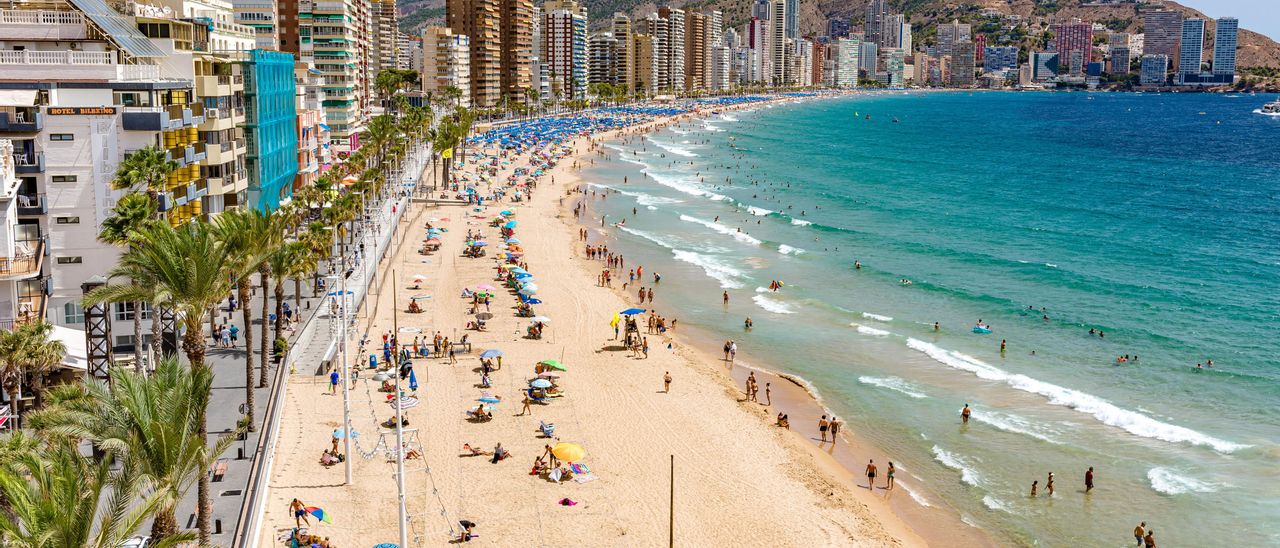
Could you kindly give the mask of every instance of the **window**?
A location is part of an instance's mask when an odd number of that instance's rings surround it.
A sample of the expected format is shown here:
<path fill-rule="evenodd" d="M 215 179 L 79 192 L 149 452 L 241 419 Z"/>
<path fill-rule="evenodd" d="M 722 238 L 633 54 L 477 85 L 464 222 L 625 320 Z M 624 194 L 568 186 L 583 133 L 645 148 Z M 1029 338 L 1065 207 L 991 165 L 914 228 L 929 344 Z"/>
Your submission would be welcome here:
<path fill-rule="evenodd" d="M 122 303 L 113 303 L 114 319 L 117 321 L 130 321 L 134 319 L 134 302 L 124 302 Z"/>
<path fill-rule="evenodd" d="M 50 141 L 74 141 L 74 134 L 66 133 L 54 133 L 50 135 Z"/>
<path fill-rule="evenodd" d="M 69 217 L 56 217 L 56 224 L 79 224 L 81 219 L 77 216 L 71 216 Z"/>
<path fill-rule="evenodd" d="M 52 182 L 57 183 L 68 183 L 77 181 L 77 175 L 53 175 L 52 178 Z"/>
<path fill-rule="evenodd" d="M 152 308 L 150 303 L 144 303 L 142 305 L 142 313 L 141 320 L 152 320 Z"/>
<path fill-rule="evenodd" d="M 57 264 L 67 265 L 72 264 L 82 264 L 82 256 L 61 256 L 56 259 Z"/>
<path fill-rule="evenodd" d="M 84 323 L 84 310 L 80 303 L 73 301 L 71 301 L 64 304 L 64 324 L 69 325 L 79 325 Z"/>

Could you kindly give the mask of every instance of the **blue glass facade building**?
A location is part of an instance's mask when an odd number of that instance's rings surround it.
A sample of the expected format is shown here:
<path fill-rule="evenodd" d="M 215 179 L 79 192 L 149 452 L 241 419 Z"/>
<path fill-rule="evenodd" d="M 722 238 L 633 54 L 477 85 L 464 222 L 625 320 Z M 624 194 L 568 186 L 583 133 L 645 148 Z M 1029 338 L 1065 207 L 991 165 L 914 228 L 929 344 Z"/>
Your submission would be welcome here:
<path fill-rule="evenodd" d="M 245 163 L 249 172 L 248 204 L 262 212 L 277 209 L 282 202 L 291 198 L 295 177 L 298 171 L 298 149 L 296 101 L 296 83 L 294 77 L 294 59 L 292 54 L 262 50 L 251 50 L 244 64 L 246 116 L 245 134 L 248 151 Z"/>

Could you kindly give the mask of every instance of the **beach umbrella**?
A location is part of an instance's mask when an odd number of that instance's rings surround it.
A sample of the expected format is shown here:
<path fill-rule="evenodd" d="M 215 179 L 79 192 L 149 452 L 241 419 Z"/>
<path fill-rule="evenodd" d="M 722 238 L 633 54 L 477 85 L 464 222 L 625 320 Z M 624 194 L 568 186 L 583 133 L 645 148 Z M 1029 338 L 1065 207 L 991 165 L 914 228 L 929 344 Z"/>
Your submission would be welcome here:
<path fill-rule="evenodd" d="M 483 247 L 488 245 L 489 244 L 485 241 L 476 241 L 469 244 L 470 245 L 477 247 Z"/>
<path fill-rule="evenodd" d="M 517 225 L 517 221 L 511 220 L 513 221 L 509 221 L 503 225 L 503 228 L 510 229 L 514 229 Z M 520 193 L 515 193 L 518 194 Z"/>
<path fill-rule="evenodd" d="M 526 298 L 524 301 L 525 303 L 533 305 L 537 305 L 544 304 L 542 303 L 544 302 L 539 299 L 535 298 Z"/>
<path fill-rule="evenodd" d="M 408 396 L 401 396 L 399 399 L 402 409 L 407 410 L 417 406 L 420 401 L 416 398 Z M 393 398 L 388 399 L 388 404 L 395 408 L 397 400 Z"/>
<path fill-rule="evenodd" d="M 545 316 L 535 316 L 529 319 L 531 322 L 542 323 L 550 323 L 551 319 Z"/>
<path fill-rule="evenodd" d="M 519 239 L 512 237 L 514 238 L 509 238 L 505 240 L 505 243 L 510 244 L 519 244 L 521 243 Z"/>
<path fill-rule="evenodd" d="M 487 284 L 482 284 L 477 286 L 477 289 L 489 291 L 491 291 L 496 290 L 494 289 L 496 288 L 491 285 Z"/>
<path fill-rule="evenodd" d="M 332 524 L 332 516 L 321 508 L 317 507 L 305 507 L 304 510 L 322 522 Z"/>
<path fill-rule="evenodd" d="M 498 357 L 503 356 L 503 351 L 496 349 L 489 349 L 480 354 L 481 359 L 490 359 Z"/>
<path fill-rule="evenodd" d="M 540 374 L 539 373 L 539 377 L 551 379 L 552 378 L 559 378 L 560 374 L 554 372 L 548 371 Z"/>
<path fill-rule="evenodd" d="M 509 269 L 512 273 L 517 274 L 528 273 L 528 271 L 522 267 L 518 266 L 514 266 L 513 268 Z"/>
<path fill-rule="evenodd" d="M 539 362 L 540 364 L 556 370 L 562 371 L 566 371 L 568 369 L 562 363 L 554 359 L 550 359 Z"/>
<path fill-rule="evenodd" d="M 411 390 L 416 391 L 419 387 L 414 370 L 410 368 L 409 381 L 409 385 Z"/>
<path fill-rule="evenodd" d="M 620 312 L 620 314 L 625 315 L 632 315 L 644 313 L 647 310 L 636 308 L 630 308 Z"/>
<path fill-rule="evenodd" d="M 532 283 L 528 283 L 519 289 L 519 292 L 528 295 L 535 295 L 538 289 L 536 285 Z"/>
<path fill-rule="evenodd" d="M 519 269 L 521 268 L 517 265 L 511 264 L 504 264 L 499 267 L 504 270 L 512 270 Z"/>
<path fill-rule="evenodd" d="M 514 275 L 515 279 L 522 280 L 526 279 L 531 278 L 534 276 L 530 273 L 526 272 L 522 272 Z"/>
<path fill-rule="evenodd" d="M 551 382 L 545 379 L 539 378 L 540 379 L 535 379 L 530 382 L 530 386 L 534 388 L 548 388 L 552 386 Z"/>
<path fill-rule="evenodd" d="M 423 281 L 426 279 L 426 275 L 422 274 L 416 274 L 412 277 L 413 281 Z"/>
<path fill-rule="evenodd" d="M 585 456 L 585 449 L 576 443 L 561 442 L 552 447 L 552 454 L 559 459 L 568 462 L 574 462 L 581 461 Z"/>
<path fill-rule="evenodd" d="M 349 290 L 345 292 L 346 293 L 339 291 L 334 291 L 327 293 L 327 296 L 335 296 L 343 294 L 349 295 L 354 293 L 353 292 Z"/>
<path fill-rule="evenodd" d="M 491 404 L 496 404 L 501 402 L 501 400 L 492 396 L 482 396 L 475 401 Z"/>
<path fill-rule="evenodd" d="M 339 428 L 334 431 L 333 436 L 336 439 L 343 439 L 345 436 L 345 429 Z M 358 438 L 361 434 L 357 431 L 352 429 L 351 434 L 352 439 Z"/>
<path fill-rule="evenodd" d="M 475 317 L 480 320 L 488 320 L 493 318 L 493 314 L 488 312 L 476 313 Z"/>
<path fill-rule="evenodd" d="M 514 212 L 510 210 L 502 210 L 501 215 L 505 216 L 509 216 L 514 215 Z"/>
<path fill-rule="evenodd" d="M 382 543 L 380 544 L 376 545 L 372 548 L 399 548 L 397 544 L 391 543 Z"/>
<path fill-rule="evenodd" d="M 383 382 L 388 380 L 392 377 L 384 372 L 378 372 L 373 375 L 371 379 L 376 382 Z"/>

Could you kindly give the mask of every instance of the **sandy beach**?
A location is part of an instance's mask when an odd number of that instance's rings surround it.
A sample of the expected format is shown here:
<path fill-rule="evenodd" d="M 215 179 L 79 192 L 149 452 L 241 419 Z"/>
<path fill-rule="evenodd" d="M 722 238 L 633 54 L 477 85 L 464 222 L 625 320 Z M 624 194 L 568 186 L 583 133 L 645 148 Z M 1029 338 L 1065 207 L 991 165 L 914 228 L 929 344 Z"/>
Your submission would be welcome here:
<path fill-rule="evenodd" d="M 466 332 L 473 349 L 451 364 L 448 359 L 414 359 L 422 405 L 406 413 L 410 421 L 409 447 L 424 454 L 405 463 L 411 546 L 445 545 L 455 538 L 458 519 L 476 522 L 474 544 L 657 546 L 667 544 L 672 463 L 674 454 L 674 543 L 686 546 L 765 545 L 916 546 L 927 543 L 894 512 L 881 489 L 869 490 L 830 453 L 796 432 L 773 425 L 778 406 L 791 406 L 792 428 L 811 430 L 802 389 L 774 378 L 773 407 L 742 401 L 741 385 L 724 362 L 692 348 L 690 342 L 649 334 L 649 357 L 636 359 L 615 340 L 609 323 L 615 312 L 638 304 L 620 294 L 622 280 L 605 289 L 595 283 L 603 263 L 586 260 L 572 211 L 578 185 L 572 158 L 588 159 L 592 140 L 575 140 L 575 152 L 540 180 L 529 202 L 488 204 L 480 213 L 471 206 L 415 206 L 400 229 L 425 234 L 425 222 L 444 229 L 442 250 L 430 255 L 419 254 L 419 238 L 412 236 L 380 267 L 395 274 L 379 295 L 376 316 L 360 318 L 371 344 L 380 348 L 382 334 L 398 328 L 401 343 L 438 332 L 456 341 Z M 352 418 L 361 455 L 354 453 L 354 484 L 343 486 L 343 466 L 322 467 L 317 461 L 342 421 L 341 397 L 329 395 L 328 378 L 298 373 L 290 378 L 261 546 L 280 545 L 295 523 L 288 506 L 294 498 L 332 514 L 333 524 L 312 524 L 310 531 L 341 547 L 397 542 L 395 465 L 384 448 L 394 445 L 394 435 L 376 425 L 395 412 L 363 369 L 351 392 Z M 526 267 L 538 278 L 537 314 L 551 318 L 542 340 L 524 338 L 529 320 L 515 316 L 517 297 L 500 287 L 488 311 L 494 314 L 485 331 L 463 331 L 472 316 L 462 290 L 496 282 L 495 259 L 461 257 L 468 230 L 479 231 L 492 243 L 500 239 L 488 222 L 498 211 L 514 207 Z M 534 460 L 552 440 L 540 437 L 539 421 L 555 423 L 555 439 L 581 444 L 594 481 L 557 483 L 529 474 Z M 558 359 L 568 367 L 558 382 L 566 394 L 521 416 L 521 398 L 538 360 Z M 501 397 L 490 422 L 474 423 L 464 418 L 483 391 Z M 480 389 L 480 353 L 491 348 L 504 352 L 502 367 L 491 375 L 492 388 Z M 494 464 L 485 456 L 464 456 L 463 443 L 491 452 L 499 442 L 513 457 Z M 404 313 L 410 296 L 421 295 L 422 314 Z M 673 378 L 670 394 L 662 392 L 665 372 Z M 410 280 L 419 273 L 427 279 L 416 290 Z M 353 364 L 367 364 L 367 354 L 350 357 Z M 526 165 L 522 157 L 503 169 Z"/>

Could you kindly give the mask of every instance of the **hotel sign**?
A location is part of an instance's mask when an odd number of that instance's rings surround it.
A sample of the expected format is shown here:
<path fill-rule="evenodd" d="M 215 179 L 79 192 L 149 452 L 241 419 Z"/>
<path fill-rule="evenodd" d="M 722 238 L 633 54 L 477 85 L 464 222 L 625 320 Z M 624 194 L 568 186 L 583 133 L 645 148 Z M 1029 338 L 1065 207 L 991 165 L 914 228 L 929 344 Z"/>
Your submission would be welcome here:
<path fill-rule="evenodd" d="M 45 110 L 48 115 L 115 115 L 117 111 L 116 107 L 50 107 Z"/>

